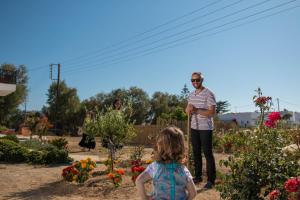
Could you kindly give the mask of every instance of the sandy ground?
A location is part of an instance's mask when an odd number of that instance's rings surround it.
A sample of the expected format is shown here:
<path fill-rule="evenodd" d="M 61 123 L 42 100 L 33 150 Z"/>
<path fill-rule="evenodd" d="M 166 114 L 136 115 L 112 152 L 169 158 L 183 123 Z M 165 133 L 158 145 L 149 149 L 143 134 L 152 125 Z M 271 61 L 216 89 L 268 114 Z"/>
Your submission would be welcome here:
<path fill-rule="evenodd" d="M 121 186 L 115 189 L 111 182 L 104 176 L 97 176 L 90 179 L 82 185 L 78 185 L 73 183 L 64 182 L 61 176 L 62 169 L 68 165 L 36 166 L 25 164 L 8 164 L 0 163 L 0 200 L 13 199 L 38 200 L 74 200 L 89 199 L 93 200 L 100 199 L 129 199 L 136 200 L 140 199 L 137 194 L 137 191 L 129 176 L 125 176 L 124 180 Z M 94 156 L 98 157 L 100 161 L 106 159 L 107 155 L 105 150 L 99 150 L 99 148 L 89 151 L 83 151 L 77 144 L 81 138 L 75 137 L 68 137 L 69 145 L 69 150 L 72 156 L 79 158 L 87 156 Z M 219 193 L 214 189 L 201 192 L 197 195 L 196 199 L 201 200 L 211 200 L 220 199 Z M 215 154 L 217 169 L 222 172 L 227 170 L 219 167 L 219 160 L 227 158 L 227 154 Z M 132 147 L 125 147 L 121 153 L 121 158 L 128 158 Z M 105 165 L 99 164 L 95 171 L 102 171 L 106 169 Z M 149 158 L 150 156 L 151 149 L 145 149 L 145 159 Z M 202 188 L 204 183 L 196 186 Z"/>

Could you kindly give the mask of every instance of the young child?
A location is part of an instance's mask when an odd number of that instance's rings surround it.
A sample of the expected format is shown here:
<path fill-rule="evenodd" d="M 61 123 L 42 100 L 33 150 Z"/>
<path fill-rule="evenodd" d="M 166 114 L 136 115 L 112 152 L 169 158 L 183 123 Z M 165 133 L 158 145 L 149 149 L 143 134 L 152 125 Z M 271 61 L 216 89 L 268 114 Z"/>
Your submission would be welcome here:
<path fill-rule="evenodd" d="M 155 158 L 155 162 L 149 165 L 143 173 L 139 175 L 136 181 L 136 185 L 138 190 L 139 195 L 144 199 L 165 200 L 180 200 L 193 199 L 196 195 L 196 189 L 190 173 L 188 169 L 181 163 L 185 156 L 184 137 L 182 131 L 176 127 L 168 127 L 159 133 L 156 143 Z M 152 196 L 147 196 L 144 185 L 148 180 L 152 180 L 154 189 Z"/>

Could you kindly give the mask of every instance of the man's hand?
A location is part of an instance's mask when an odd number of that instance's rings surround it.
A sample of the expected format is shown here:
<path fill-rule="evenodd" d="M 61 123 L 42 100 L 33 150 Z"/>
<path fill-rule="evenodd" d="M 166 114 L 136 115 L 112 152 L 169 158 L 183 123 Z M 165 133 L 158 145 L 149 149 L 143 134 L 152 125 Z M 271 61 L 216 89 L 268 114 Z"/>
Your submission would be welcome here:
<path fill-rule="evenodd" d="M 185 110 L 186 114 L 189 115 L 192 113 L 195 107 L 191 104 L 188 104 Z"/>

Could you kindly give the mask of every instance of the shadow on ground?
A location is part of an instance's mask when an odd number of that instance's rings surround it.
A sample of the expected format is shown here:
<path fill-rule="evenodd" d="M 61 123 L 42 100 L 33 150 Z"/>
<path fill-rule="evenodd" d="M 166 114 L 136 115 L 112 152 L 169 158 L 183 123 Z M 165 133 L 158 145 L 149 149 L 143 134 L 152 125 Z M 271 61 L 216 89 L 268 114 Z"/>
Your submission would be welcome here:
<path fill-rule="evenodd" d="M 46 200 L 51 199 L 55 196 L 67 196 L 73 194 L 78 190 L 78 186 L 70 184 L 67 183 L 62 180 L 54 182 L 45 184 L 37 188 L 31 189 L 26 191 L 10 193 L 3 198 L 8 199 L 16 199 L 31 200 L 33 199 L 38 200 Z"/>

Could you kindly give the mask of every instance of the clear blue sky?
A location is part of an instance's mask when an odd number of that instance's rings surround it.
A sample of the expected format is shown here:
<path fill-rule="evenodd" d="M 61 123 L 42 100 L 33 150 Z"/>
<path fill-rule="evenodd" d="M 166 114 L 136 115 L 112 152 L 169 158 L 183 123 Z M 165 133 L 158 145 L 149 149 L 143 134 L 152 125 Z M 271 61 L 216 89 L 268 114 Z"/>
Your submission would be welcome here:
<path fill-rule="evenodd" d="M 100 92 L 109 92 L 113 89 L 136 86 L 145 90 L 151 96 L 156 90 L 178 95 L 186 83 L 191 91 L 190 76 L 193 71 L 201 71 L 205 77 L 204 84 L 216 94 L 217 100 L 226 100 L 230 102 L 232 111 L 254 111 L 252 97 L 256 88 L 260 85 L 265 95 L 280 99 L 280 107 L 300 111 L 300 95 L 299 91 L 300 81 L 300 7 L 266 18 L 259 18 L 299 5 L 300 1 L 278 0 L 255 0 L 251 1 L 225 0 L 217 1 L 190 0 L 186 1 L 178 0 L 129 0 L 123 1 L 111 0 L 107 1 L 91 0 L 50 0 L 46 1 L 32 0 L 0 0 L 0 7 L 0 63 L 25 64 L 29 70 L 29 90 L 28 109 L 39 109 L 46 104 L 46 93 L 51 82 L 49 78 L 49 63 L 61 63 L 62 71 L 61 77 L 71 87 L 76 87 L 81 101 Z M 240 24 L 249 22 L 257 19 L 257 21 L 225 31 Z M 128 40 L 125 44 L 119 42 Z"/>

